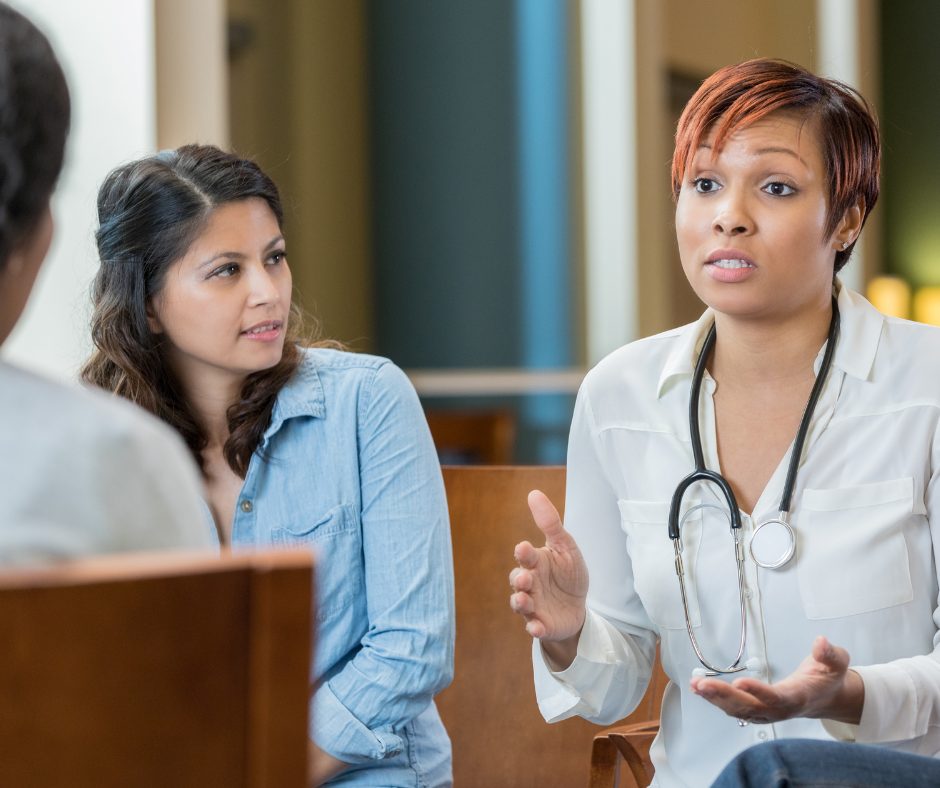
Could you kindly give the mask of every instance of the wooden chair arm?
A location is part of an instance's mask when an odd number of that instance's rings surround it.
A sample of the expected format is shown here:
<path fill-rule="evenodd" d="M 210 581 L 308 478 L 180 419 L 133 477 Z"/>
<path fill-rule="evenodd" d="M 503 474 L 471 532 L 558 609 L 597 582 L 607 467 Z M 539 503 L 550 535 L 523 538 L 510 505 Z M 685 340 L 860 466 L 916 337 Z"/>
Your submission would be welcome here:
<path fill-rule="evenodd" d="M 650 748 L 659 730 L 659 720 L 655 720 L 608 729 L 596 735 L 593 743 L 591 769 L 589 788 L 614 788 L 618 785 L 617 773 L 621 758 L 628 766 L 637 788 L 647 788 L 651 783 L 654 771 L 650 756 Z"/>

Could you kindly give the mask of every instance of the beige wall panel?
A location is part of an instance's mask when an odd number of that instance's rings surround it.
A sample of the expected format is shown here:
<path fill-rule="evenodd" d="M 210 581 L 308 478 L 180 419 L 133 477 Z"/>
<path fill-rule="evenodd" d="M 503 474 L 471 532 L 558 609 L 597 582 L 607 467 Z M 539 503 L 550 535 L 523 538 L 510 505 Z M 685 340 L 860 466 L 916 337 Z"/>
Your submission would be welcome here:
<path fill-rule="evenodd" d="M 813 68 L 815 0 L 772 0 L 765 2 L 750 0 L 667 0 L 666 5 L 666 59 L 670 66 L 694 74 L 705 76 L 726 65 L 758 57 L 780 57 Z"/>
<path fill-rule="evenodd" d="M 226 149 L 229 143 L 228 82 L 226 42 L 226 0 L 154 0 L 156 55 L 157 115 L 157 142 L 161 149 L 178 147 L 190 143 L 214 144 Z"/>
<path fill-rule="evenodd" d="M 350 344 L 357 349 L 368 350 L 372 343 L 372 282 L 369 208 L 366 19 L 365 0 L 229 0 L 229 15 L 253 33 L 243 51 L 235 53 L 230 67 L 232 140 L 237 153 L 253 158 L 276 180 L 284 198 L 289 260 L 302 305 L 321 320 L 324 335 Z"/>

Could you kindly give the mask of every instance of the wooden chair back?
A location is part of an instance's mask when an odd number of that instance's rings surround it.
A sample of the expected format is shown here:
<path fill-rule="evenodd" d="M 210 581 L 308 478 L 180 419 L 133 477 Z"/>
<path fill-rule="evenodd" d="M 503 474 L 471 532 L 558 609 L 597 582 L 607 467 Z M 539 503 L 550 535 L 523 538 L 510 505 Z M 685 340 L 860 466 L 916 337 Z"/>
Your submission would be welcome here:
<path fill-rule="evenodd" d="M 458 463 L 462 465 L 506 465 L 513 461 L 515 443 L 516 421 L 514 412 L 509 410 L 464 411 L 428 410 L 426 416 L 435 446 L 443 463 Z"/>
<path fill-rule="evenodd" d="M 516 543 L 526 539 L 538 546 L 544 542 L 528 511 L 527 494 L 533 489 L 541 489 L 563 513 L 565 486 L 565 467 L 455 467 L 443 469 L 450 511 L 455 563 L 457 635 L 454 682 L 436 698 L 439 710 L 453 743 L 455 788 L 566 788 L 588 784 L 593 739 L 601 728 L 578 717 L 548 725 L 538 710 L 534 691 L 531 657 L 532 640 L 525 631 L 523 621 L 509 609 L 509 573 L 514 567 L 513 553 Z M 624 723 L 646 722 L 658 717 L 663 687 L 655 683 L 638 708 Z"/>
<path fill-rule="evenodd" d="M 69 562 L 48 568 L 0 572 L 0 784 L 6 788 L 106 788 L 131 785 L 140 788 L 269 788 L 306 785 L 307 731 L 311 642 L 312 565 L 309 552 L 283 552 L 221 557 L 202 554 L 125 555 Z"/>

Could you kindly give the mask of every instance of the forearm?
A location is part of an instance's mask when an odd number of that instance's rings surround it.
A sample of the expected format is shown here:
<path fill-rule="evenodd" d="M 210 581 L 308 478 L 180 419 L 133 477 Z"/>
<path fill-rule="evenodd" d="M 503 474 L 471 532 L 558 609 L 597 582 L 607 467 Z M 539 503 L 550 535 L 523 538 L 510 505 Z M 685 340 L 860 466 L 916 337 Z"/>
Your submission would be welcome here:
<path fill-rule="evenodd" d="M 350 764 L 334 757 L 320 748 L 312 741 L 308 741 L 308 767 L 307 778 L 308 788 L 317 788 L 345 770 Z"/>
<path fill-rule="evenodd" d="M 395 732 L 427 709 L 437 691 L 449 682 L 451 675 L 450 663 L 444 657 L 425 654 L 420 661 L 413 656 L 416 652 L 397 644 L 398 659 L 386 659 L 370 647 L 361 650 L 341 671 L 319 686 L 312 698 L 312 737 L 319 747 L 350 763 L 360 763 L 387 758 L 399 753 L 404 745 L 402 737 Z"/>
<path fill-rule="evenodd" d="M 861 677 L 855 670 L 849 669 L 846 673 L 840 689 L 826 708 L 820 709 L 811 715 L 816 718 L 822 718 L 857 726 L 861 720 L 864 705 L 865 691 L 864 683 Z"/>
<path fill-rule="evenodd" d="M 554 672 L 560 672 L 568 669 L 578 654 L 578 643 L 583 629 L 583 625 L 575 635 L 560 641 L 541 640 L 541 646 L 548 668 Z"/>
<path fill-rule="evenodd" d="M 635 708 L 645 693 L 651 678 L 655 644 L 651 636 L 624 633 L 608 621 L 589 611 L 577 647 L 577 656 L 566 670 L 552 672 L 541 644 L 535 640 L 533 650 L 536 692 L 541 713 L 547 722 L 556 722 L 576 715 L 600 724 L 608 724 L 623 718 Z"/>
<path fill-rule="evenodd" d="M 863 710 L 856 724 L 850 729 L 825 724 L 831 734 L 841 739 L 852 739 L 862 743 L 874 743 L 911 740 L 925 735 L 930 728 L 940 726 L 940 658 L 935 651 L 933 654 L 902 659 L 879 665 L 856 667 L 857 672 L 864 686 Z"/>

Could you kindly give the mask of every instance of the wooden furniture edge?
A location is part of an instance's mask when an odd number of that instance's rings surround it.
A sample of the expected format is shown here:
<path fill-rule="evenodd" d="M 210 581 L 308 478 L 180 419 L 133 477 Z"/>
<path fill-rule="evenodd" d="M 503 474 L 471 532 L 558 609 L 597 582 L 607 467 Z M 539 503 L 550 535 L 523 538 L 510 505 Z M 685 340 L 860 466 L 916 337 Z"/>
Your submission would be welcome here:
<path fill-rule="evenodd" d="M 115 582 L 152 577 L 164 577 L 194 573 L 220 573 L 244 569 L 267 571 L 278 568 L 300 568 L 312 566 L 314 561 L 310 551 L 299 549 L 220 554 L 210 550 L 157 551 L 109 554 L 104 556 L 82 557 L 23 568 L 14 567 L 0 571 L 0 590 L 11 588 L 37 588 Z"/>

